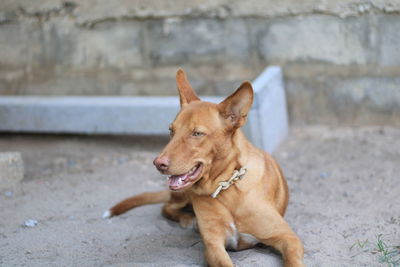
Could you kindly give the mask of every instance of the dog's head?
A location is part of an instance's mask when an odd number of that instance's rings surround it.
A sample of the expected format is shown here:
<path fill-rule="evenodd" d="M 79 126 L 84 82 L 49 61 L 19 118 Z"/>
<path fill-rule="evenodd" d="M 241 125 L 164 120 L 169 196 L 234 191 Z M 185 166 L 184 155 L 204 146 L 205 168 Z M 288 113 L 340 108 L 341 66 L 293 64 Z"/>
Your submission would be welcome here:
<path fill-rule="evenodd" d="M 175 119 L 170 125 L 170 132 L 171 138 L 168 144 L 160 154 L 154 161 L 155 165 L 160 172 L 169 176 L 168 183 L 171 190 L 179 191 L 187 189 L 208 174 L 212 165 L 215 160 L 220 160 L 228 156 L 232 148 L 232 139 L 237 129 L 245 124 L 247 115 L 251 107 L 253 100 L 253 90 L 250 82 L 245 82 L 231 95 L 219 104 L 215 104 L 201 101 L 196 94 L 187 79 L 184 71 L 180 69 L 177 73 L 176 78 L 177 86 L 180 98 L 180 102 L 181 108 Z"/>

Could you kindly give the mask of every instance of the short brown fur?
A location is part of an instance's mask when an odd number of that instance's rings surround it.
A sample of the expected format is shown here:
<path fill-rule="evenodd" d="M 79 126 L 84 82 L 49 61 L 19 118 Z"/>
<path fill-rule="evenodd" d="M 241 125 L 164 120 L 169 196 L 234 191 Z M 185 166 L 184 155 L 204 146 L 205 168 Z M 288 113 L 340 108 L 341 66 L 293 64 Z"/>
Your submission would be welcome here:
<path fill-rule="evenodd" d="M 200 101 L 189 83 L 183 70 L 177 70 L 177 84 L 180 97 L 181 109 L 171 126 L 171 139 L 158 158 L 168 159 L 168 169 L 161 172 L 170 175 L 176 175 L 188 172 L 195 166 L 201 166 L 201 173 L 196 180 L 181 191 L 164 191 L 152 193 L 145 193 L 126 199 L 110 209 L 110 216 L 118 215 L 140 205 L 166 202 L 162 209 L 162 213 L 166 218 L 178 222 L 183 226 L 198 225 L 205 247 L 205 256 L 209 266 L 234 266 L 226 250 L 228 236 L 235 236 L 235 232 L 251 235 L 261 243 L 275 248 L 281 253 L 286 267 L 303 266 L 303 247 L 301 241 L 288 225 L 283 218 L 288 202 L 288 189 L 286 181 L 278 164 L 269 154 L 253 146 L 246 138 L 240 129 L 244 124 L 253 100 L 253 92 L 250 82 L 245 82 L 230 96 L 218 105 Z M 226 190 L 222 191 L 215 199 L 211 197 L 219 182 L 228 180 L 234 171 L 245 166 L 247 170 L 243 179 L 238 181 Z M 255 245 L 239 234 L 237 238 L 236 250 L 246 249 Z M 200 132 L 202 136 L 194 136 L 193 132 Z"/>

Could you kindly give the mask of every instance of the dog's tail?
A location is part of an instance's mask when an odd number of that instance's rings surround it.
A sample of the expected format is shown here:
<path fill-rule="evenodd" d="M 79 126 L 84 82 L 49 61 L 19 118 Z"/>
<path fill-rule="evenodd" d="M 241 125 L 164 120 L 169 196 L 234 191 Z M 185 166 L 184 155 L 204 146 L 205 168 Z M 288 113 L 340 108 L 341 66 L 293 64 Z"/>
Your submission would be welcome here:
<path fill-rule="evenodd" d="M 171 193 L 168 189 L 163 191 L 155 192 L 146 192 L 129 198 L 125 199 L 103 213 L 103 218 L 108 218 L 122 214 L 134 208 L 144 205 L 162 203 L 169 201 L 171 197 Z"/>

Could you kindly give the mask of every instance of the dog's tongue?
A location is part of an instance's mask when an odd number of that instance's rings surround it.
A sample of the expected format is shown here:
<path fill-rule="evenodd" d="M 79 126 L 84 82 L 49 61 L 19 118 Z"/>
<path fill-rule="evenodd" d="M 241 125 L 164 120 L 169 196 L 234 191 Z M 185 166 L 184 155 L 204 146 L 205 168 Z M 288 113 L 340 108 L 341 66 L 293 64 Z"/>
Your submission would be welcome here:
<path fill-rule="evenodd" d="M 170 187 L 177 187 L 181 185 L 183 181 L 184 180 L 185 180 L 188 175 L 189 174 L 184 174 L 180 175 L 174 175 L 169 177 L 168 182 Z"/>

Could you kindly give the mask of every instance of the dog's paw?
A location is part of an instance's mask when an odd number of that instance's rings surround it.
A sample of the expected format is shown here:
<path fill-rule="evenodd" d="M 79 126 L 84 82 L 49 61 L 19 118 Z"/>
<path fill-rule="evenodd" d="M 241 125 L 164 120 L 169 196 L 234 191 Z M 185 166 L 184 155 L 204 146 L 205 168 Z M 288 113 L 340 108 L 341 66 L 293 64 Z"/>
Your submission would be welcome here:
<path fill-rule="evenodd" d="M 111 218 L 113 216 L 111 210 L 107 210 L 102 214 L 102 218 L 105 219 Z"/>

